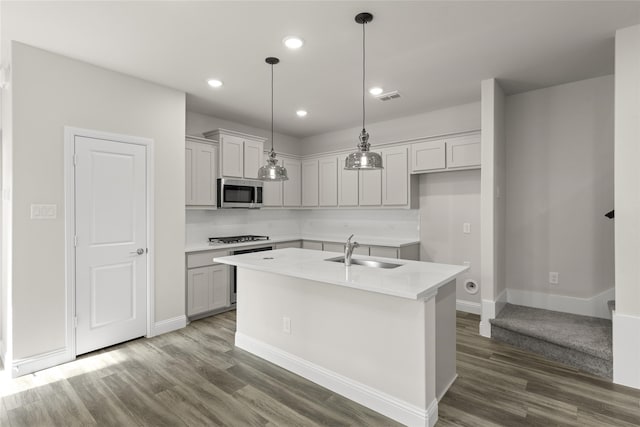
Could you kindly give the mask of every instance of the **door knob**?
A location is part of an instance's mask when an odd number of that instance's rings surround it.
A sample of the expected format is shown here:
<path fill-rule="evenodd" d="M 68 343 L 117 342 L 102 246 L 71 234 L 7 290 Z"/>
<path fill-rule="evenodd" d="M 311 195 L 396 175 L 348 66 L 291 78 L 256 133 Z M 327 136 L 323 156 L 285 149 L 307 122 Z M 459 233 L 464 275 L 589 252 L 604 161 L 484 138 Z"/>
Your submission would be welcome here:
<path fill-rule="evenodd" d="M 139 248 L 135 251 L 130 252 L 130 254 L 134 254 L 141 255 L 144 253 L 144 249 L 143 248 Z"/>

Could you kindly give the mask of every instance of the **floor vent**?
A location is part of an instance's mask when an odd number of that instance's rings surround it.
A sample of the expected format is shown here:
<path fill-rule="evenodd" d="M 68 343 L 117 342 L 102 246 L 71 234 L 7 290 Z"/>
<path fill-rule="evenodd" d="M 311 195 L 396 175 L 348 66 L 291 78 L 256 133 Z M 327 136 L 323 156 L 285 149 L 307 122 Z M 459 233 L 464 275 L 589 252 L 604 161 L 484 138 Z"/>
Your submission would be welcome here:
<path fill-rule="evenodd" d="M 376 98 L 382 101 L 386 101 L 399 98 L 401 97 L 398 91 L 391 91 L 393 92 L 389 92 L 381 94 L 376 96 Z"/>

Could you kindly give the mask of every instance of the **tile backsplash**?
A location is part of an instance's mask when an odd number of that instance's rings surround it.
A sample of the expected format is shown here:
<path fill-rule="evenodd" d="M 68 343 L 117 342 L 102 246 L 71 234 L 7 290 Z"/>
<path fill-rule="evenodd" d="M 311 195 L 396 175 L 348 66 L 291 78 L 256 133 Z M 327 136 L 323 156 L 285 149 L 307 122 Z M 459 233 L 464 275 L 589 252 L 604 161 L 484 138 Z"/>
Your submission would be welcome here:
<path fill-rule="evenodd" d="M 186 244 L 195 244 L 205 242 L 208 237 L 250 234 L 275 236 L 290 235 L 326 235 L 330 236 L 354 234 L 358 236 L 406 239 L 419 239 L 420 214 L 418 210 L 350 210 L 344 209 L 322 210 L 275 210 L 265 209 L 257 210 L 232 209 L 228 210 L 186 210 Z"/>

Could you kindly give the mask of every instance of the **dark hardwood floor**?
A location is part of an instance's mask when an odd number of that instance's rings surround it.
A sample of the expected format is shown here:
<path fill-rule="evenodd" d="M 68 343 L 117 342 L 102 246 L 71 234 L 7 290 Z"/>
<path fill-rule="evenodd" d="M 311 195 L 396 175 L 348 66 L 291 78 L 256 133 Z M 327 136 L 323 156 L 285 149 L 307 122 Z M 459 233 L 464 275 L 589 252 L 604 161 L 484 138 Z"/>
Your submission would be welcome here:
<path fill-rule="evenodd" d="M 0 384 L 0 426 L 82 426 L 86 425 L 149 426 L 203 425 L 246 426 L 303 426 L 326 425 L 392 426 L 396 423 L 338 395 L 234 347 L 235 311 L 193 322 L 185 329 L 150 339 L 136 340 L 86 355 L 73 362 L 13 380 L 3 380 Z M 458 312 L 458 379 L 439 404 L 439 426 L 521 426 L 525 425 L 618 426 L 640 425 L 640 391 L 630 389 L 478 336 L 478 316 Z"/>

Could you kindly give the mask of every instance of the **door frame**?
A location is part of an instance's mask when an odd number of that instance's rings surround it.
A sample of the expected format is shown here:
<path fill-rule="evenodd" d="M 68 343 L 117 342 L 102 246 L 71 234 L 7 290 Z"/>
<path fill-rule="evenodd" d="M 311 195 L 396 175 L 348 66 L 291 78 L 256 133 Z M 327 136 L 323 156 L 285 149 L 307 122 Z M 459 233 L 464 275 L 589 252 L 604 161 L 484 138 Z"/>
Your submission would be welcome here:
<path fill-rule="evenodd" d="M 76 349 L 75 305 L 76 287 L 75 275 L 76 271 L 75 258 L 75 173 L 74 161 L 76 137 L 84 137 L 144 146 L 146 150 L 146 194 L 147 226 L 147 265 L 146 298 L 147 316 L 146 337 L 154 336 L 154 306 L 155 296 L 154 261 L 155 257 L 154 244 L 154 140 L 149 138 L 126 135 L 67 126 L 64 126 L 64 158 L 65 254 L 65 286 L 66 350 L 69 360 L 74 360 L 77 354 Z"/>

